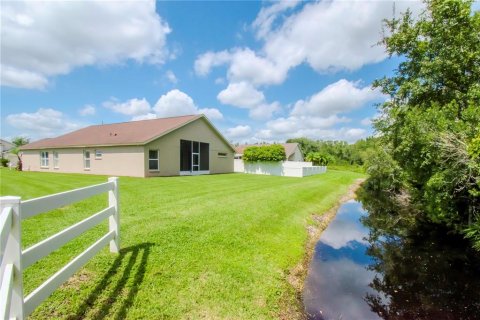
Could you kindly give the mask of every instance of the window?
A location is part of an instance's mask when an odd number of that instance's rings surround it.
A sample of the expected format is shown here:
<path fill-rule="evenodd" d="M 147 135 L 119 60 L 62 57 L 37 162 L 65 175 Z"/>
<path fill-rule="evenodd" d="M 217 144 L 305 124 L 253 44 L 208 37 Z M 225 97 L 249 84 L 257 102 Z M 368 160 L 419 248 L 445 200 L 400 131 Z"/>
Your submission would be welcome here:
<path fill-rule="evenodd" d="M 95 150 L 95 159 L 102 159 L 103 153 L 101 150 Z"/>
<path fill-rule="evenodd" d="M 196 141 L 184 140 L 180 140 L 180 171 L 209 171 L 209 145 L 210 144 Z"/>
<path fill-rule="evenodd" d="M 59 153 L 57 151 L 53 151 L 53 164 L 54 168 L 58 169 L 59 167 Z"/>
<path fill-rule="evenodd" d="M 40 157 L 40 166 L 44 168 L 48 168 L 49 166 L 49 152 L 47 151 L 42 151 Z"/>
<path fill-rule="evenodd" d="M 90 151 L 85 150 L 84 153 L 84 169 L 86 170 L 90 170 Z"/>
<path fill-rule="evenodd" d="M 149 150 L 149 171 L 159 171 L 159 151 L 157 150 Z"/>
<path fill-rule="evenodd" d="M 219 152 L 218 155 L 218 157 L 227 157 L 227 153 L 225 153 Z"/>

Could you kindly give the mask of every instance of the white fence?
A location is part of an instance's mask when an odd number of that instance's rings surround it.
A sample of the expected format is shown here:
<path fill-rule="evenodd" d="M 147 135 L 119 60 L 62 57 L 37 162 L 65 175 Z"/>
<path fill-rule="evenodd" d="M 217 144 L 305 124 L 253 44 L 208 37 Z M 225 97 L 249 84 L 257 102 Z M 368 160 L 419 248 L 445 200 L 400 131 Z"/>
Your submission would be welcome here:
<path fill-rule="evenodd" d="M 118 253 L 120 248 L 120 234 L 118 177 L 109 178 L 108 182 L 52 195 L 24 201 L 19 197 L 0 197 L 0 257 L 1 265 L 0 274 L 1 278 L 0 297 L 0 319 L 25 319 L 42 302 L 81 267 L 85 264 L 102 248 L 110 242 L 110 252 Z M 108 191 L 108 207 L 103 210 L 22 251 L 21 232 L 21 221 L 34 216 L 90 197 Z M 97 225 L 109 217 L 109 231 L 83 252 L 72 260 L 27 296 L 23 296 L 23 271 L 34 263 L 83 233 Z"/>
<path fill-rule="evenodd" d="M 274 175 L 278 176 L 303 177 L 323 173 L 327 170 L 326 166 L 313 166 L 311 162 L 298 162 L 294 161 L 274 162 L 245 162 L 240 159 L 234 159 L 234 172 L 254 174 Z"/>

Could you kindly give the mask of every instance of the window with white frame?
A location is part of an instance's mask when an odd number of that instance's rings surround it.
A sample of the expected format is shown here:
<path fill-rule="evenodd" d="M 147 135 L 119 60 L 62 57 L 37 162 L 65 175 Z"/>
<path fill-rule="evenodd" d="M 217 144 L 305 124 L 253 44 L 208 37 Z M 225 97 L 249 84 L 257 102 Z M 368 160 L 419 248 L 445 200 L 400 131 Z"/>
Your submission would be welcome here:
<path fill-rule="evenodd" d="M 48 168 L 49 164 L 49 152 L 47 151 L 41 151 L 40 156 L 40 166 L 46 168 Z"/>
<path fill-rule="evenodd" d="M 96 151 L 95 149 L 95 159 L 102 159 L 103 153 L 102 151 L 97 149 Z"/>
<path fill-rule="evenodd" d="M 86 150 L 84 152 L 84 169 L 86 170 L 90 170 L 90 151 Z"/>
<path fill-rule="evenodd" d="M 159 171 L 159 151 L 157 150 L 149 150 L 149 162 L 148 160 L 149 166 L 149 171 Z"/>
<path fill-rule="evenodd" d="M 53 151 L 53 164 L 54 168 L 59 168 L 59 153 L 57 151 Z"/>

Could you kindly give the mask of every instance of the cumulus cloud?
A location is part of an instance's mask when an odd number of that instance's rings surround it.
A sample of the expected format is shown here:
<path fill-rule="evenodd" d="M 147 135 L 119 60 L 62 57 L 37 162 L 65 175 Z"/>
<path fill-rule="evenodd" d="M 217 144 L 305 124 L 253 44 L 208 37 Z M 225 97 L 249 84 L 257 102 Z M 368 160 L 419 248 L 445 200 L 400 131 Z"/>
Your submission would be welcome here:
<path fill-rule="evenodd" d="M 275 119 L 266 122 L 265 127 L 257 131 L 253 137 L 253 141 L 281 141 L 289 138 L 304 137 L 309 137 L 314 139 L 331 140 L 343 140 L 351 142 L 364 138 L 368 135 L 368 131 L 363 128 L 358 128 L 354 126 L 345 126 L 353 121 L 345 115 L 354 110 L 359 109 L 374 102 L 381 101 L 386 98 L 377 91 L 372 90 L 370 86 L 361 87 L 359 81 L 353 82 L 343 79 L 327 86 L 310 97 L 299 100 L 293 104 L 293 108 L 288 116 Z"/>
<path fill-rule="evenodd" d="M 238 126 L 230 128 L 228 128 L 226 132 L 226 136 L 231 139 L 236 139 L 248 137 L 251 134 L 252 130 L 250 126 L 246 125 L 238 125 Z"/>
<path fill-rule="evenodd" d="M 264 44 L 258 52 L 248 48 L 234 48 L 217 52 L 208 52 L 199 56 L 195 63 L 195 70 L 198 75 L 207 75 L 213 67 L 228 64 L 227 76 L 231 82 L 246 81 L 255 85 L 270 85 L 283 83 L 287 77 L 289 70 L 301 64 L 305 63 L 320 73 L 344 70 L 356 70 L 367 64 L 379 62 L 386 58 L 385 49 L 377 44 L 381 37 L 382 20 L 393 16 L 393 1 L 371 1 L 367 3 L 360 1 L 324 1 L 304 4 L 298 11 L 289 10 L 299 5 L 297 1 L 290 2 L 275 2 L 269 6 L 262 8 L 252 26 L 256 31 L 256 35 Z M 418 1 L 405 1 L 395 3 L 397 12 L 403 12 L 409 7 L 416 13 L 424 6 Z M 280 14 L 283 19 L 276 26 L 274 22 L 279 20 Z"/>
<path fill-rule="evenodd" d="M 154 113 L 146 113 L 141 115 L 135 116 L 130 120 L 134 121 L 145 120 L 156 119 L 157 117 L 158 116 Z"/>
<path fill-rule="evenodd" d="M 134 98 L 124 102 L 119 102 L 113 98 L 112 99 L 103 103 L 103 106 L 117 113 L 125 115 L 134 116 L 138 116 L 143 115 L 149 113 L 151 108 L 149 102 L 145 98 L 141 99 Z"/>
<path fill-rule="evenodd" d="M 264 94 L 249 83 L 247 82 L 239 82 L 237 83 L 230 83 L 227 88 L 221 91 L 217 96 L 217 98 L 221 103 L 241 108 L 249 109 L 249 117 L 255 120 L 265 120 L 269 119 L 277 112 L 281 110 L 279 102 L 267 103 Z"/>
<path fill-rule="evenodd" d="M 204 114 L 208 118 L 212 120 L 219 120 L 223 119 L 223 115 L 218 109 L 214 108 L 202 108 L 204 109 L 199 109 L 198 112 L 200 114 Z"/>
<path fill-rule="evenodd" d="M 230 53 L 226 51 L 214 52 L 209 51 L 199 56 L 196 60 L 194 64 L 194 68 L 197 75 L 206 76 L 210 72 L 212 67 L 220 66 L 230 61 L 231 57 Z"/>
<path fill-rule="evenodd" d="M 52 137 L 71 131 L 78 129 L 83 125 L 73 121 L 60 111 L 50 108 L 41 108 L 36 111 L 37 112 L 29 113 L 24 112 L 16 114 L 11 114 L 6 117 L 6 122 L 12 127 L 21 131 L 23 135 L 35 139 L 48 137 Z"/>
<path fill-rule="evenodd" d="M 104 65 L 119 63 L 127 59 L 143 62 L 158 64 L 163 63 L 168 55 L 166 47 L 166 37 L 170 30 L 168 24 L 159 17 L 155 10 L 155 1 L 126 1 L 116 2 L 104 1 L 72 2 L 52 1 L 48 2 L 16 1 L 7 1 L 2 3 L 1 18 L 1 49 L 2 53 L 1 68 L 1 85 L 34 89 L 44 88 L 48 83 L 49 77 L 67 73 L 76 67 L 99 64 Z"/>
<path fill-rule="evenodd" d="M 292 0 L 290 1 L 282 1 L 276 2 L 269 6 L 262 8 L 256 18 L 252 25 L 256 30 L 256 34 L 257 38 L 264 38 L 272 29 L 274 23 L 278 18 L 279 14 L 284 12 L 297 6 L 301 2 L 298 0 Z"/>
<path fill-rule="evenodd" d="M 94 115 L 96 112 L 96 110 L 94 106 L 90 105 L 86 105 L 78 111 L 81 116 L 85 116 Z"/>
<path fill-rule="evenodd" d="M 141 99 L 134 98 L 121 103 L 117 99 L 113 98 L 103 103 L 104 107 L 121 114 L 131 116 L 133 121 L 140 120 L 187 115 L 198 114 L 204 114 L 210 119 L 215 120 L 219 120 L 223 119 L 223 115 L 217 108 L 198 108 L 191 97 L 185 93 L 177 89 L 174 89 L 161 96 L 153 107 L 151 105 L 145 98 Z"/>
<path fill-rule="evenodd" d="M 217 96 L 218 100 L 222 103 L 242 108 L 251 108 L 259 105 L 264 102 L 265 98 L 264 94 L 253 87 L 250 83 L 246 82 L 240 82 L 238 83 L 233 83 L 229 84 L 227 88 L 221 91 Z"/>
<path fill-rule="evenodd" d="M 153 109 L 159 117 L 169 117 L 174 116 L 196 114 L 198 110 L 194 103 L 193 99 L 185 93 L 177 89 L 174 89 L 163 95 L 159 99 L 156 103 Z"/>
<path fill-rule="evenodd" d="M 382 94 L 377 90 L 374 90 L 369 86 L 361 88 L 359 82 L 352 82 L 342 79 L 329 85 L 306 100 L 300 100 L 295 103 L 292 113 L 294 115 L 330 116 L 331 115 L 341 113 L 347 113 L 363 106 L 368 102 L 370 102 L 384 98 Z"/>

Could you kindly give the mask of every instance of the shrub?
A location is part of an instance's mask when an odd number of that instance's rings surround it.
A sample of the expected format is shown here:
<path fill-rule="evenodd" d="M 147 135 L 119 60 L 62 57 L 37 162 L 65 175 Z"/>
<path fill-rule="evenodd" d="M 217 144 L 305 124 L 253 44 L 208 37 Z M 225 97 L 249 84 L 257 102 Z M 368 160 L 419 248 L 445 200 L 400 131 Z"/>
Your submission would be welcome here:
<path fill-rule="evenodd" d="M 243 156 L 243 160 L 247 162 L 268 161 L 282 161 L 286 159 L 285 151 L 283 146 L 278 144 L 274 144 L 272 145 L 252 146 L 245 148 Z"/>
<path fill-rule="evenodd" d="M 5 158 L 0 158 L 0 162 L 1 166 L 6 167 L 8 166 L 9 160 Z"/>
<path fill-rule="evenodd" d="M 314 165 L 318 165 L 325 166 L 334 161 L 334 159 L 331 155 L 318 152 L 311 152 L 306 156 L 306 160 L 313 163 Z"/>

